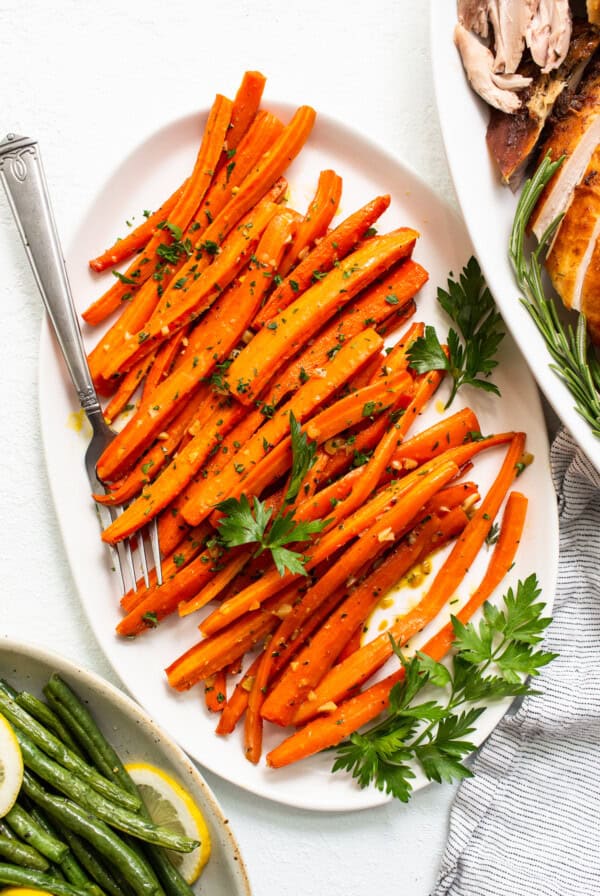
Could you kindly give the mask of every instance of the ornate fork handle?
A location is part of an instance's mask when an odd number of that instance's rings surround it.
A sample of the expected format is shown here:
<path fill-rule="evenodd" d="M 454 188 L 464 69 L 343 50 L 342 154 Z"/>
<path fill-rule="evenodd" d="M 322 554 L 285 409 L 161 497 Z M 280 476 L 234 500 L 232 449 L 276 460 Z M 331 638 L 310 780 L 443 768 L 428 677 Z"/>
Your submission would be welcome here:
<path fill-rule="evenodd" d="M 93 424 L 102 413 L 90 374 L 61 247 L 51 205 L 38 144 L 32 139 L 10 134 L 0 144 L 0 176 L 47 312 L 50 318 L 82 407 Z"/>

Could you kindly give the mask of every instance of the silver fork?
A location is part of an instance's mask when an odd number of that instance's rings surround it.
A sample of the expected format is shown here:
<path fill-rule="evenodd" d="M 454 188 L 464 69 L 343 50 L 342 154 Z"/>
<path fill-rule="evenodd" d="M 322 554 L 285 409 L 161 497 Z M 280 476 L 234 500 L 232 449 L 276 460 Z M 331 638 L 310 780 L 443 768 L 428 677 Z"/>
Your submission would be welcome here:
<path fill-rule="evenodd" d="M 9 133 L 4 141 L 0 141 L 0 176 L 40 292 L 81 405 L 92 427 L 93 434 L 85 456 L 85 465 L 92 491 L 98 494 L 106 490 L 96 473 L 97 460 L 116 434 L 105 422 L 100 404 L 91 378 L 50 200 L 37 142 Z M 113 565 L 119 568 L 124 593 L 131 588 L 137 590 L 137 575 L 134 552 L 138 557 L 142 576 L 147 587 L 149 583 L 148 541 L 150 546 L 158 584 L 162 584 L 162 576 L 157 523 L 156 519 L 137 535 L 137 551 L 133 550 L 131 540 L 127 539 L 116 548 L 110 547 Z M 101 529 L 106 528 L 123 510 L 96 503 Z"/>

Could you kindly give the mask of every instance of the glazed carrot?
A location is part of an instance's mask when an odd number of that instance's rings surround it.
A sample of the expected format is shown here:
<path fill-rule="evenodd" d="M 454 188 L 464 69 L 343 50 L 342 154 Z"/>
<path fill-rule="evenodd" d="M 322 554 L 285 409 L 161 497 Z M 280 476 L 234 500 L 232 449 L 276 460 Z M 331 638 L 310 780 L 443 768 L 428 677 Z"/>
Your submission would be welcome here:
<path fill-rule="evenodd" d="M 152 354 L 145 357 L 126 374 L 119 383 L 117 390 L 104 410 L 104 417 L 109 426 L 114 421 L 125 408 L 134 393 L 148 372 L 154 365 L 155 358 Z"/>
<path fill-rule="evenodd" d="M 133 254 L 144 247 L 156 231 L 158 224 L 165 222 L 178 201 L 188 181 L 184 181 L 160 207 L 156 212 L 149 214 L 143 222 L 128 233 L 126 237 L 118 240 L 102 254 L 89 262 L 90 268 L 96 272 L 102 272 L 121 263 Z M 87 310 L 82 316 L 88 324 L 99 324 L 105 317 L 96 318 L 92 313 L 91 317 Z"/>
<path fill-rule="evenodd" d="M 186 228 L 208 188 L 221 153 L 231 115 L 231 101 L 218 94 L 210 112 L 201 144 L 192 173 L 170 214 L 169 224 L 182 231 Z M 152 277 L 161 260 L 158 250 L 162 243 L 170 243 L 173 231 L 161 229 L 152 236 L 141 256 L 137 257 L 127 270 L 103 296 L 91 305 L 84 314 L 105 317 L 120 306 L 126 295 Z"/>
<path fill-rule="evenodd" d="M 458 507 L 443 518 L 432 516 L 418 526 L 384 559 L 383 563 L 352 591 L 335 612 L 319 630 L 298 656 L 296 665 L 288 666 L 264 703 L 263 712 L 264 717 L 281 725 L 289 724 L 293 720 L 299 724 L 303 722 L 302 718 L 294 719 L 297 709 L 307 696 L 319 683 L 336 661 L 345 642 L 368 617 L 388 591 L 393 588 L 408 571 L 432 551 L 460 533 L 468 521 L 465 512 Z"/>
<path fill-rule="evenodd" d="M 294 239 L 287 249 L 279 268 L 279 276 L 286 277 L 298 259 L 307 253 L 308 247 L 325 234 L 330 223 L 338 209 L 342 190 L 342 179 L 332 170 L 324 170 L 320 174 L 316 193 L 308 208 L 306 215 Z M 261 324 L 265 321 L 259 318 L 256 322 Z"/>
<path fill-rule="evenodd" d="M 492 486 L 437 574 L 430 588 L 418 605 L 396 621 L 389 631 L 373 640 L 331 670 L 316 689 L 318 705 L 339 701 L 353 688 L 361 684 L 386 662 L 392 652 L 390 636 L 401 646 L 436 616 L 461 582 L 484 542 L 490 527 L 517 472 L 516 465 L 523 452 L 525 441 L 525 435 L 517 432 L 511 442 L 501 469 Z"/>
<path fill-rule="evenodd" d="M 238 421 L 244 412 L 237 406 L 225 406 L 216 408 L 211 417 L 200 431 L 177 456 L 176 461 L 169 465 L 156 480 L 145 487 L 140 496 L 123 511 L 102 533 L 102 538 L 106 543 L 115 544 L 137 531 L 148 523 L 173 500 L 201 468 L 212 450 L 218 445 L 220 440 Z"/>
<path fill-rule="evenodd" d="M 237 552 L 230 558 L 225 567 L 192 598 L 179 604 L 178 611 L 181 617 L 187 616 L 203 607 L 218 596 L 243 568 L 251 557 L 251 551 L 245 551 Z"/>
<path fill-rule="evenodd" d="M 262 328 L 235 359 L 228 372 L 229 382 L 235 385 L 243 382 L 246 390 L 237 396 L 245 405 L 252 402 L 278 367 L 305 344 L 327 321 L 335 311 L 411 250 L 417 235 L 416 231 L 405 229 L 375 239 L 369 245 L 347 257 L 340 267 L 332 270 L 324 280 L 319 281 L 281 313 L 269 321 L 269 325 Z"/>
<path fill-rule="evenodd" d="M 310 570 L 320 562 L 334 555 L 336 549 L 361 531 L 361 537 L 356 540 L 337 563 L 333 564 L 312 589 L 311 603 L 303 601 L 305 608 L 312 605 L 312 598 L 317 602 L 331 594 L 331 589 L 340 587 L 347 577 L 361 565 L 377 556 L 389 543 L 388 539 L 396 540 L 398 531 L 407 526 L 427 500 L 459 472 L 457 466 L 451 462 L 441 463 L 412 480 L 401 500 L 384 510 L 390 499 L 383 503 L 382 512 L 371 518 L 368 528 L 364 525 L 359 529 L 347 526 L 347 532 L 340 532 L 338 528 L 322 538 L 312 550 L 305 569 Z M 276 587 L 278 591 L 296 578 L 288 574 L 279 577 L 278 583 L 270 571 L 258 582 L 223 603 L 201 623 L 201 630 L 206 634 L 212 634 L 243 614 L 256 603 L 260 604 L 270 593 L 270 589 Z"/>
<path fill-rule="evenodd" d="M 205 703 L 208 711 L 213 713 L 222 712 L 227 701 L 226 674 L 224 670 L 220 670 L 204 680 L 204 691 Z"/>
<path fill-rule="evenodd" d="M 269 679 L 271 668 L 269 661 L 269 646 L 267 642 L 263 652 L 263 661 L 259 664 L 251 687 L 246 711 L 244 729 L 244 751 L 246 759 L 254 764 L 258 763 L 261 757 L 263 736 L 263 722 L 261 711 L 265 698 L 265 694 Z"/>
<path fill-rule="evenodd" d="M 257 114 L 266 81 L 265 77 L 259 71 L 246 71 L 233 102 L 231 120 L 226 139 L 226 146 L 228 154 L 235 150 Z"/>
<path fill-rule="evenodd" d="M 167 288 L 161 305 L 144 324 L 142 329 L 137 332 L 131 332 L 130 338 L 117 345 L 110 353 L 108 361 L 102 372 L 104 376 L 125 372 L 141 357 L 163 342 L 179 329 L 194 321 L 214 303 L 222 292 L 234 279 L 249 260 L 263 231 L 278 209 L 274 203 L 268 201 L 257 206 L 240 230 L 236 231 L 232 240 L 224 245 L 221 252 L 215 255 L 213 262 L 202 270 L 198 270 L 198 278 L 193 274 L 180 277 L 172 287 Z M 177 283 L 182 285 L 175 289 Z"/>
<path fill-rule="evenodd" d="M 145 379 L 142 400 L 146 403 L 151 401 L 153 392 L 159 383 L 165 379 L 170 373 L 176 358 L 181 351 L 184 350 L 188 341 L 188 331 L 184 328 L 164 343 L 155 354 L 155 360 Z"/>
<path fill-rule="evenodd" d="M 216 733 L 220 735 L 226 735 L 232 732 L 245 711 L 248 704 L 249 694 L 256 672 L 261 661 L 261 655 L 257 656 L 235 688 L 233 693 L 226 704 L 216 729 Z"/>
<path fill-rule="evenodd" d="M 326 369 L 326 375 L 320 379 L 309 379 L 283 408 L 275 413 L 239 451 L 236 456 L 222 471 L 218 479 L 199 480 L 189 494 L 189 501 L 182 510 L 184 518 L 190 525 L 196 525 L 209 514 L 216 503 L 227 498 L 245 477 L 252 466 L 264 458 L 266 449 L 276 446 L 289 432 L 289 415 L 291 411 L 300 423 L 318 406 L 345 383 L 351 375 L 375 353 L 381 350 L 382 340 L 373 330 L 367 329 L 342 347 L 340 351 L 330 362 Z"/>
<path fill-rule="evenodd" d="M 278 621 L 277 608 L 288 599 L 285 591 L 259 609 L 250 612 L 242 619 L 238 619 L 226 629 L 212 638 L 203 640 L 193 646 L 177 659 L 165 670 L 169 683 L 175 690 L 182 691 L 187 690 L 199 681 L 214 673 L 254 647 L 275 627 Z"/>
<path fill-rule="evenodd" d="M 401 668 L 383 680 L 373 685 L 360 694 L 343 702 L 330 714 L 316 718 L 277 747 L 267 756 L 268 765 L 276 768 L 282 767 L 336 745 L 376 717 L 388 707 L 391 688 L 403 678 L 405 671 Z M 477 590 L 478 601 L 469 601 L 456 616 L 465 624 L 479 606 L 489 597 L 499 581 L 495 573 L 496 569 L 505 571 L 512 553 L 513 558 L 519 543 L 523 522 L 523 510 L 522 495 L 517 500 L 520 509 L 511 508 L 511 519 L 515 521 L 513 525 L 503 521 L 500 538 L 482 583 Z M 439 635 L 435 635 L 423 648 L 422 652 L 440 660 L 448 648 L 447 625 Z M 499 547 L 501 539 L 504 545 Z"/>
<path fill-rule="evenodd" d="M 289 306 L 300 295 L 313 284 L 315 271 L 326 273 L 330 271 L 334 265 L 352 251 L 368 228 L 386 211 L 390 203 L 390 196 L 377 197 L 346 219 L 320 242 L 306 257 L 273 295 L 264 308 L 260 318 L 260 323 L 264 323 L 274 317 Z"/>

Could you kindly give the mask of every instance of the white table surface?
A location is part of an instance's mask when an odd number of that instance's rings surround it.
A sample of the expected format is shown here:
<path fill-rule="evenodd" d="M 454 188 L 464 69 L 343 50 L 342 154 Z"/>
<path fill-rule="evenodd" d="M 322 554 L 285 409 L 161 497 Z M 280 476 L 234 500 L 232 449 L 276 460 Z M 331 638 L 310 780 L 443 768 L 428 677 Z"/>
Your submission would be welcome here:
<path fill-rule="evenodd" d="M 169 120 L 208 104 L 216 91 L 233 94 L 245 68 L 258 68 L 268 76 L 267 97 L 308 104 L 350 123 L 391 148 L 418 171 L 448 200 L 453 201 L 434 105 L 429 59 L 427 4 L 420 0 L 371 0 L 361 3 L 344 0 L 220 0 L 216 3 L 145 0 L 26 0 L 0 0 L 0 134 L 11 131 L 40 140 L 59 227 L 66 245 L 81 213 L 101 182 L 138 138 Z M 0 406 L 2 410 L 2 447 L 0 451 L 0 558 L 3 580 L 0 601 L 0 632 L 16 638 L 38 642 L 88 666 L 117 684 L 81 611 L 58 532 L 41 451 L 37 390 L 41 305 L 4 197 L 0 195 Z M 444 842 L 453 787 L 436 785 L 416 795 L 409 806 L 393 804 L 361 813 L 326 815 L 285 808 L 245 793 L 209 773 L 205 774 L 231 821 L 249 870 L 255 896 L 292 896 L 330 893 L 422 896 L 432 887 Z"/>

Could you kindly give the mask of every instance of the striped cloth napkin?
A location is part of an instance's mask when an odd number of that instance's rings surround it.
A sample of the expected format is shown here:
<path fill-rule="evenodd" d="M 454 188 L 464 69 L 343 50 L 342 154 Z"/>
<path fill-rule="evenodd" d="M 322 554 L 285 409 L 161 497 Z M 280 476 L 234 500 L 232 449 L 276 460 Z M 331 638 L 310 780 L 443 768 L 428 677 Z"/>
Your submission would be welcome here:
<path fill-rule="evenodd" d="M 502 721 L 475 758 L 472 768 L 476 776 L 461 783 L 451 814 L 449 835 L 434 896 L 600 896 L 600 475 L 576 447 L 570 435 L 562 429 L 553 445 L 551 458 L 560 518 L 560 553 L 558 583 L 551 625 L 544 645 L 560 655 L 542 671 L 535 685 L 544 695 L 526 699 Z"/>

